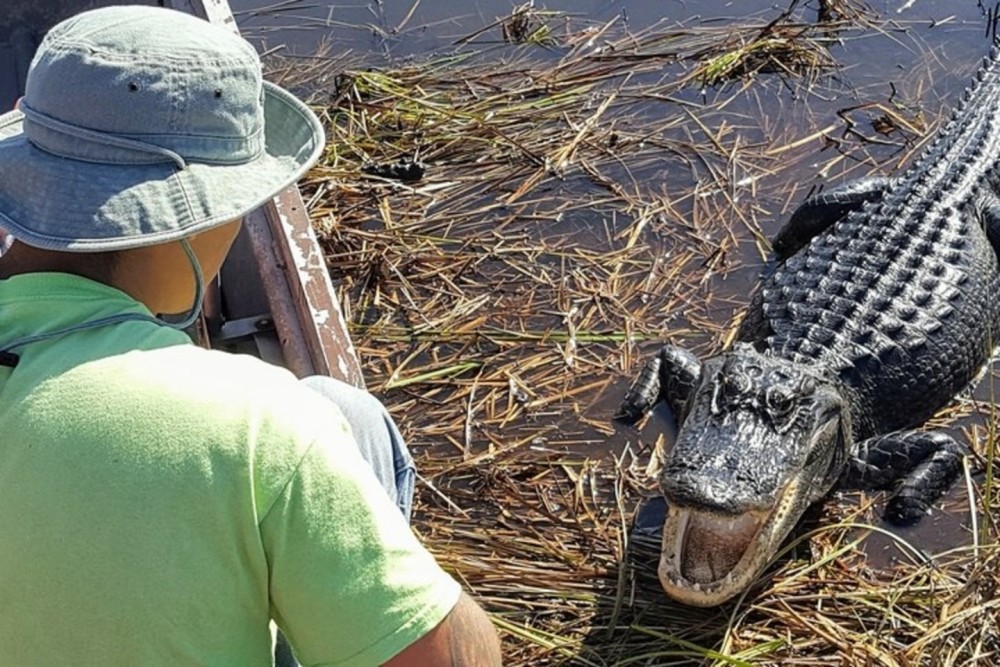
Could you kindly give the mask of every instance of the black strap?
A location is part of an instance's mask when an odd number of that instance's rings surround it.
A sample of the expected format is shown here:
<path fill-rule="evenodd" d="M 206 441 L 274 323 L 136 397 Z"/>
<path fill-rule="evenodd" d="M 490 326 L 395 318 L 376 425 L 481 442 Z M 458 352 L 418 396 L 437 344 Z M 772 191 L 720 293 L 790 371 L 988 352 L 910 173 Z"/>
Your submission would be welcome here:
<path fill-rule="evenodd" d="M 21 357 L 17 354 L 5 351 L 0 351 L 0 366 L 4 366 L 12 368 L 16 367 Z"/>

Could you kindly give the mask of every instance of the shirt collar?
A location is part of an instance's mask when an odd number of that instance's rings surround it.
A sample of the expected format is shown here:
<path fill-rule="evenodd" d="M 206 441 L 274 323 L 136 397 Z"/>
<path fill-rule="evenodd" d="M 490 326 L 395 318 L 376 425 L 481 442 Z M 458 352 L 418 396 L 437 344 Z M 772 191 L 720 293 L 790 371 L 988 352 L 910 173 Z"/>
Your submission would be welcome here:
<path fill-rule="evenodd" d="M 153 316 L 144 305 L 118 289 L 77 275 L 52 272 L 39 272 L 16 275 L 0 281 L 0 346 L 23 337 L 70 327 L 100 318 L 129 313 Z"/>

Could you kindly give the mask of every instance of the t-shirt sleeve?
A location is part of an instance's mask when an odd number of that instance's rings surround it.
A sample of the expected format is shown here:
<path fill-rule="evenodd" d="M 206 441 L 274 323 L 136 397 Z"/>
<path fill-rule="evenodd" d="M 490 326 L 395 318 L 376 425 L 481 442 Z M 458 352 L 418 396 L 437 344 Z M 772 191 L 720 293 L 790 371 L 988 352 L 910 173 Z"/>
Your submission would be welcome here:
<path fill-rule="evenodd" d="M 439 624 L 456 604 L 461 587 L 445 572 L 419 542 L 352 443 L 348 431 L 343 437 L 317 441 L 307 450 L 296 471 L 261 520 L 260 531 L 269 564 L 271 614 L 292 645 L 297 659 L 304 665 L 370 666 L 384 663 Z"/>

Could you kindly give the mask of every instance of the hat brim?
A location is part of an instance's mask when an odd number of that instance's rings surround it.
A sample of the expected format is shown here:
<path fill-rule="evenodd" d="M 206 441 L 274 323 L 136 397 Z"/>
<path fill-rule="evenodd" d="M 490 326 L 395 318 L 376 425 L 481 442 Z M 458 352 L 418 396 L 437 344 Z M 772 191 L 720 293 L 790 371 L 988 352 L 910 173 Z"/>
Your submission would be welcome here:
<path fill-rule="evenodd" d="M 191 162 L 181 171 L 172 163 L 145 165 L 115 165 L 74 160 L 47 153 L 29 142 L 23 131 L 23 114 L 16 110 L 0 116 L 0 225 L 24 243 L 39 248 L 72 252 L 102 252 L 160 244 L 190 236 L 241 217 L 254 210 L 295 182 L 316 162 L 324 146 L 324 134 L 318 119 L 306 105 L 280 87 L 264 82 L 265 151 L 257 158 L 242 164 L 215 165 Z"/>

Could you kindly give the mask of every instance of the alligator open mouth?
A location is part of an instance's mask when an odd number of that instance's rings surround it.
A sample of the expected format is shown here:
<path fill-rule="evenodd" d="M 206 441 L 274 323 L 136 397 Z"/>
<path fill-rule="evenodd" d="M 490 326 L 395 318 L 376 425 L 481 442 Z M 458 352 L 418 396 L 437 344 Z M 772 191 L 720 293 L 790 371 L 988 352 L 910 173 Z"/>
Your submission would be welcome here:
<path fill-rule="evenodd" d="M 720 604 L 747 589 L 755 577 L 775 555 L 778 545 L 795 523 L 789 516 L 796 485 L 793 481 L 786 488 L 779 503 L 770 511 L 752 511 L 732 516 L 669 504 L 665 522 L 658 573 L 661 584 L 669 596 L 686 604 L 705 607 Z"/>

